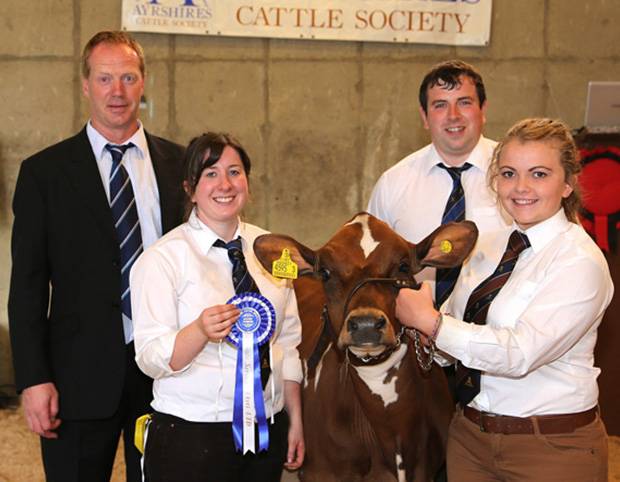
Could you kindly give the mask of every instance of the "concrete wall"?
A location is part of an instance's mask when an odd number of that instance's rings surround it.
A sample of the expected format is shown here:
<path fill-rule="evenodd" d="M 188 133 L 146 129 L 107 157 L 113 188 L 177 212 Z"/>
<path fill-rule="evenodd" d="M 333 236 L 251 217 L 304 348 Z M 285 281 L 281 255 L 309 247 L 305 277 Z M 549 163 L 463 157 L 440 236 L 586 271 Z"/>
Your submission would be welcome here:
<path fill-rule="evenodd" d="M 497 138 L 520 117 L 544 115 L 559 117 L 578 128 L 583 120 L 587 80 L 620 80 L 620 44 L 617 27 L 620 20 L 620 0 L 494 0 L 491 45 L 484 48 L 368 43 L 224 38 L 146 34 L 135 35 L 146 49 L 148 67 L 147 106 L 141 117 L 149 130 L 183 143 L 206 129 L 231 131 L 241 139 L 254 161 L 251 185 L 253 196 L 246 218 L 271 230 L 289 233 L 316 247 L 347 218 L 365 207 L 370 191 L 381 171 L 429 141 L 417 114 L 416 91 L 425 71 L 435 62 L 456 56 L 477 65 L 485 78 L 489 100 L 487 135 Z M 10 205 L 19 164 L 24 157 L 77 131 L 86 120 L 86 106 L 81 97 L 78 62 L 83 44 L 98 30 L 120 28 L 121 0 L 41 0 L 34 2 L 3 0 L 0 39 L 0 207 L 0 385 L 12 383 L 6 313 L 10 262 L 9 246 L 12 217 Z"/>

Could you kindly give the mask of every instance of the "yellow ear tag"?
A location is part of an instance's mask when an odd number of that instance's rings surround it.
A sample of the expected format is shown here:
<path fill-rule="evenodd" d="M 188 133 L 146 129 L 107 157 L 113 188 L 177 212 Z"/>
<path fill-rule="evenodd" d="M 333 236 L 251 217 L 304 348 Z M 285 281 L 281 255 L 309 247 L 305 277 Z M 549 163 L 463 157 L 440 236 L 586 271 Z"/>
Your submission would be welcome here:
<path fill-rule="evenodd" d="M 140 453 L 144 454 L 145 442 L 145 435 L 146 429 L 151 419 L 151 414 L 147 414 L 142 416 L 137 419 L 135 425 L 134 440 L 134 444 Z"/>
<path fill-rule="evenodd" d="M 453 248 L 452 243 L 448 240 L 442 240 L 440 244 L 440 249 L 442 253 L 447 254 L 451 252 Z"/>
<path fill-rule="evenodd" d="M 298 275 L 298 267 L 296 263 L 291 259 L 289 249 L 284 248 L 281 255 L 279 259 L 273 261 L 272 266 L 272 275 L 275 277 L 280 278 L 297 279 Z"/>

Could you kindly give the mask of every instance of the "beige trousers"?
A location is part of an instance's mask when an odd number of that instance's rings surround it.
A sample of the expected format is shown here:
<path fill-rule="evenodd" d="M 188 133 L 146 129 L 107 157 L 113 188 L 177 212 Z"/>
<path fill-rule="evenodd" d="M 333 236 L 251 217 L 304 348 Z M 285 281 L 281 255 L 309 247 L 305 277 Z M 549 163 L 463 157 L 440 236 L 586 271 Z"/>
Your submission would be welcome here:
<path fill-rule="evenodd" d="M 510 482 L 607 482 L 608 458 L 608 440 L 604 424 L 598 415 L 592 423 L 578 429 L 572 433 L 545 435 L 539 433 L 523 435 L 519 434 L 508 435 L 482 432 L 478 425 L 465 418 L 460 408 L 455 415 L 450 426 L 447 451 L 447 462 L 448 478 L 449 482 L 483 482 L 487 481 Z"/>

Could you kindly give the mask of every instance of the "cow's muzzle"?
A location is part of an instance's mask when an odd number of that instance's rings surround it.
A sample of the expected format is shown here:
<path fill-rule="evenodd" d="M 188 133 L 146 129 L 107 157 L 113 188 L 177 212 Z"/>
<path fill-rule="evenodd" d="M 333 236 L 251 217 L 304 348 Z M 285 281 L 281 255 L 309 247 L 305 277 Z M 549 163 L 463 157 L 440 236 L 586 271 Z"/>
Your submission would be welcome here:
<path fill-rule="evenodd" d="M 382 311 L 374 309 L 362 309 L 358 310 L 354 310 L 346 320 L 346 326 L 350 339 L 352 345 L 359 346 L 373 345 L 373 346 L 385 344 L 389 335 L 387 318 Z"/>
<path fill-rule="evenodd" d="M 399 347 L 404 333 L 404 327 L 396 334 L 388 316 L 381 309 L 365 306 L 360 306 L 348 312 L 349 305 L 355 294 L 363 287 L 368 284 L 377 284 L 389 287 L 397 291 L 403 288 L 419 288 L 414 278 L 407 279 L 393 278 L 367 278 L 359 281 L 347 295 L 343 309 L 344 324 L 338 337 L 338 347 L 351 353 L 363 363 L 377 363 L 389 357 L 392 352 Z"/>
<path fill-rule="evenodd" d="M 364 354 L 370 352 L 374 355 L 395 344 L 396 340 L 395 334 L 387 315 L 381 309 L 364 307 L 352 310 L 346 318 L 345 323 L 339 337 L 339 344 L 341 348 L 351 348 L 356 354 L 360 352 Z"/>

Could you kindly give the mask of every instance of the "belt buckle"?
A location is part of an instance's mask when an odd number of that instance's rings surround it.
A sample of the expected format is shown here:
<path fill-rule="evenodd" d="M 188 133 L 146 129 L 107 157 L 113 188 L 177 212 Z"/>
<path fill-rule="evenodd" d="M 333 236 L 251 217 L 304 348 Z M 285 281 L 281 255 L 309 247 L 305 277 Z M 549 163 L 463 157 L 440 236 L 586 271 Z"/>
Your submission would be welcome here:
<path fill-rule="evenodd" d="M 487 430 L 485 429 L 483 421 L 485 417 L 497 417 L 498 415 L 494 413 L 489 412 L 479 411 L 480 416 L 479 417 L 479 428 L 481 432 L 487 432 Z"/>

